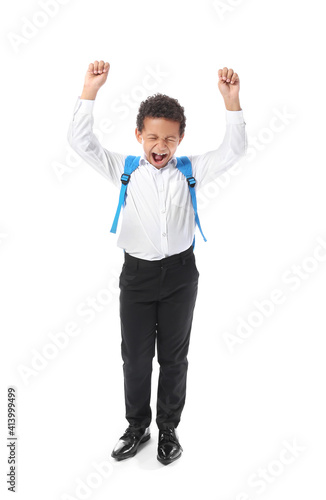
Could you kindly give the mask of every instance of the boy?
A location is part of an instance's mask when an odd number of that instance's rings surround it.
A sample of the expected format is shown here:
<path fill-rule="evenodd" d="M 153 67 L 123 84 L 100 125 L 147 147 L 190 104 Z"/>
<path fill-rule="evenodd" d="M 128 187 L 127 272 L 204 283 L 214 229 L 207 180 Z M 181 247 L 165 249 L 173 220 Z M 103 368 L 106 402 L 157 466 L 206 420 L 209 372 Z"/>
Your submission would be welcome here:
<path fill-rule="evenodd" d="M 152 416 L 150 405 L 152 362 L 157 341 L 157 359 L 160 366 L 157 399 L 157 414 L 156 421 L 159 431 L 157 458 L 165 466 L 180 457 L 183 450 L 176 431 L 185 402 L 186 393 L 187 359 L 190 335 L 199 277 L 192 245 L 195 231 L 195 214 L 186 178 L 176 167 L 177 162 L 175 153 L 184 136 L 186 121 L 183 108 L 176 99 L 157 93 L 141 103 L 137 117 L 136 139 L 143 147 L 143 152 L 136 169 L 130 176 L 124 206 L 122 223 L 117 245 L 124 250 L 124 262 L 119 282 L 120 293 L 121 347 L 123 364 L 126 417 L 129 425 L 110 455 L 119 461 L 136 455 L 139 445 L 150 438 L 150 424 Z M 111 152 L 103 148 L 93 133 L 93 108 L 97 92 L 106 81 L 110 65 L 102 60 L 90 63 L 85 79 L 82 93 L 77 101 L 68 134 L 69 145 L 90 165 L 120 189 L 126 156 Z M 199 156 L 190 156 L 192 174 L 196 181 L 196 192 L 229 168 L 245 154 L 247 147 L 247 138 L 243 116 L 239 100 L 239 77 L 233 70 L 226 67 L 218 71 L 219 80 L 218 85 L 226 106 L 226 133 L 222 143 L 218 149 Z"/>

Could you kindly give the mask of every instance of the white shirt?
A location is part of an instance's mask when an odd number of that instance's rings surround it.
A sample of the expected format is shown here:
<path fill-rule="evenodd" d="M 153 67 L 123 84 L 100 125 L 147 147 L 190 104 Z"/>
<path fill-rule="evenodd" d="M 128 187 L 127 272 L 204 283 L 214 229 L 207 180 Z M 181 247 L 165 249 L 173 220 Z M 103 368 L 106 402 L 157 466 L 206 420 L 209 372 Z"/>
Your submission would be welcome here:
<path fill-rule="evenodd" d="M 183 251 L 191 246 L 195 232 L 195 218 L 187 181 L 183 174 L 176 167 L 177 159 L 174 155 L 165 167 L 157 169 L 145 159 L 143 154 L 138 168 L 132 173 L 127 187 L 126 202 L 121 211 L 119 222 L 120 231 L 116 245 L 133 256 L 148 260 L 158 260 Z M 93 132 L 93 109 L 95 100 L 85 100 L 78 97 L 69 128 L 67 138 L 70 145 L 86 162 L 110 181 L 120 190 L 121 186 L 121 176 L 124 170 L 125 155 L 109 151 L 102 146 Z M 228 169 L 244 155 L 247 149 L 247 137 L 242 110 L 238 111 L 226 111 L 226 129 L 224 138 L 218 149 L 196 156 L 188 156 L 192 164 L 192 171 L 196 181 L 196 193 L 206 184 L 215 179 Z M 116 211 L 111 214 L 110 228 Z"/>

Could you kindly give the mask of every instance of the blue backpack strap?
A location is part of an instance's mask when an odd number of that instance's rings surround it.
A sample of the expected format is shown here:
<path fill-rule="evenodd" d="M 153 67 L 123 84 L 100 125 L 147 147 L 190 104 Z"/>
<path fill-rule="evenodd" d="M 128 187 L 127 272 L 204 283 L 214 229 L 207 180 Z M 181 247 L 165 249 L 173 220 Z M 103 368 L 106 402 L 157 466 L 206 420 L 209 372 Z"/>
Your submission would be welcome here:
<path fill-rule="evenodd" d="M 123 206 L 128 183 L 130 179 L 131 173 L 139 167 L 140 156 L 136 157 L 130 155 L 126 157 L 124 168 L 124 172 L 121 176 L 121 186 L 118 205 L 114 220 L 110 232 L 112 233 L 116 233 L 119 218 L 122 206 Z"/>
<path fill-rule="evenodd" d="M 202 235 L 205 242 L 207 241 L 202 231 L 199 219 L 197 208 L 197 203 L 195 189 L 196 180 L 192 175 L 192 166 L 190 160 L 186 155 L 181 157 L 177 158 L 177 167 L 181 173 L 185 176 L 187 180 L 192 201 L 193 208 L 195 213 L 195 220 Z M 195 237 L 193 243 L 193 249 L 195 245 Z"/>

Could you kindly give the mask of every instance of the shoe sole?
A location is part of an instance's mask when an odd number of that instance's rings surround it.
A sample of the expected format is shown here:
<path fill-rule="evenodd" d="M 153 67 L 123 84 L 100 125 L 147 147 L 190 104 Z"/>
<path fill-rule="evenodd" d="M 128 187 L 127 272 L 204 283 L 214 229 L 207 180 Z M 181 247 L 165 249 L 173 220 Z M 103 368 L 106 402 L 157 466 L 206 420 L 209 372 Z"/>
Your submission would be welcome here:
<path fill-rule="evenodd" d="M 180 453 L 176 458 L 172 459 L 163 459 L 158 456 L 157 455 L 157 459 L 161 464 L 166 465 L 167 465 L 175 461 L 180 458 L 182 454 Z"/>
<path fill-rule="evenodd" d="M 134 457 L 137 453 L 139 446 L 144 443 L 148 441 L 150 438 L 151 437 L 150 434 L 147 436 L 143 437 L 137 446 L 134 452 L 131 454 L 119 457 L 118 455 L 117 457 L 112 454 L 111 453 L 111 457 L 115 458 L 115 460 L 119 461 Z"/>

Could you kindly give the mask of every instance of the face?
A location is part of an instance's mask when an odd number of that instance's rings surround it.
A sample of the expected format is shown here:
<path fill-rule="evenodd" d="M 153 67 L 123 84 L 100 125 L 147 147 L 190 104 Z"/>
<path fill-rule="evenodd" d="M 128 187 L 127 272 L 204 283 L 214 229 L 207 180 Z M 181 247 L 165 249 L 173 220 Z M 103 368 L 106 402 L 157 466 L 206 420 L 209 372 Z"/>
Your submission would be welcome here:
<path fill-rule="evenodd" d="M 179 136 L 180 126 L 179 122 L 174 121 L 163 118 L 156 118 L 146 117 L 144 120 L 144 126 L 142 132 L 139 132 L 137 127 L 135 132 L 138 142 L 142 144 L 146 158 L 152 165 L 159 169 L 167 165 L 169 161 L 175 153 L 178 146 L 185 135 Z"/>

